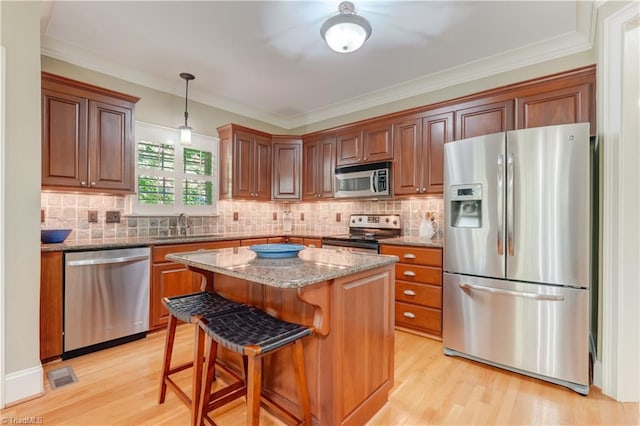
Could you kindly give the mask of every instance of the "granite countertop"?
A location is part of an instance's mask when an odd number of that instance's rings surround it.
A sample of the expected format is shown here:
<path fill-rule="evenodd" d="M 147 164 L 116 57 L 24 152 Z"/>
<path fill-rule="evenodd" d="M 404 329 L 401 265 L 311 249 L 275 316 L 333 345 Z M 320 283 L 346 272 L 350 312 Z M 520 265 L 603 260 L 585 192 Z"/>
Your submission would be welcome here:
<path fill-rule="evenodd" d="M 443 248 L 443 239 L 432 239 L 417 237 L 398 237 L 396 238 L 385 239 L 381 241 L 381 244 L 395 245 L 414 246 L 426 247 Z"/>
<path fill-rule="evenodd" d="M 84 240 L 70 240 L 57 244 L 41 244 L 41 252 L 111 249 L 130 247 L 150 246 L 187 243 L 222 241 L 245 239 L 277 237 L 285 236 L 309 238 L 321 238 L 322 235 L 314 234 L 292 234 L 244 232 L 242 233 L 233 233 L 179 236 L 172 237 L 164 236 L 160 237 L 156 236 L 140 237 L 104 238 L 100 238 Z"/>
<path fill-rule="evenodd" d="M 399 260 L 394 256 L 347 252 L 333 249 L 304 248 L 297 257 L 281 259 L 271 259 L 257 258 L 256 254 L 247 247 L 239 247 L 216 250 L 170 254 L 165 257 L 169 260 L 178 262 L 201 269 L 279 288 L 298 288 L 368 270 L 393 264 Z"/>

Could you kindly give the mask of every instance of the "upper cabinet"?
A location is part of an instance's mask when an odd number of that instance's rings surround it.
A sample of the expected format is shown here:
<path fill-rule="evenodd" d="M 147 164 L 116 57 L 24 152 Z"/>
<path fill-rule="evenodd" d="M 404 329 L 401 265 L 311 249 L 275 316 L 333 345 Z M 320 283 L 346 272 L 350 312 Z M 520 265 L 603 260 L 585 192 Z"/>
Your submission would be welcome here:
<path fill-rule="evenodd" d="M 503 101 L 486 103 L 484 100 L 468 102 L 460 105 L 456 105 L 455 118 L 456 127 L 455 138 L 457 140 L 506 131 L 514 129 L 514 101 L 510 99 Z"/>
<path fill-rule="evenodd" d="M 387 161 L 393 159 L 393 150 L 392 127 L 392 123 L 373 123 L 363 127 L 359 126 L 338 133 L 336 139 L 336 166 L 355 165 L 353 164 Z"/>
<path fill-rule="evenodd" d="M 230 124 L 217 128 L 220 140 L 220 199 L 231 199 L 271 200 L 272 152 L 271 135 L 234 124 Z"/>
<path fill-rule="evenodd" d="M 303 200 L 308 201 L 322 199 L 333 198 L 334 190 L 334 175 L 336 160 L 336 137 L 333 135 L 326 135 L 322 137 L 312 138 L 304 141 L 303 146 L 303 167 L 302 196 Z"/>
<path fill-rule="evenodd" d="M 592 121 L 590 115 L 594 109 L 591 105 L 593 97 L 591 92 L 592 84 L 585 83 L 574 86 L 555 88 L 540 92 L 525 93 L 516 99 L 516 121 L 518 129 Z M 595 128 L 591 128 L 591 133 L 595 135 Z"/>
<path fill-rule="evenodd" d="M 301 187 L 302 139 L 288 136 L 274 136 L 272 140 L 273 158 L 273 167 L 272 200 L 301 200 Z"/>
<path fill-rule="evenodd" d="M 444 143 L 452 141 L 454 136 L 453 124 L 454 120 L 453 112 L 436 111 L 422 117 L 408 119 L 394 124 L 394 168 L 393 173 L 394 195 L 400 195 L 438 194 L 442 193 L 443 179 L 443 159 Z"/>
<path fill-rule="evenodd" d="M 49 189 L 109 193 L 135 193 L 135 148 L 133 130 L 135 104 L 138 98 L 42 72 L 42 189 Z"/>

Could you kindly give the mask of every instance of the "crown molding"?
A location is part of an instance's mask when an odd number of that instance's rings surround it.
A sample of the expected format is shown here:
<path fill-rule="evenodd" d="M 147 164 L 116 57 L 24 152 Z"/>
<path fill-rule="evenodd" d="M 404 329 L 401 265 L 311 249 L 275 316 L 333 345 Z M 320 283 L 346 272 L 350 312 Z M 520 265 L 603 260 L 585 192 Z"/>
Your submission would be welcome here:
<path fill-rule="evenodd" d="M 514 49 L 391 86 L 307 112 L 289 117 L 260 110 L 238 102 L 193 88 L 191 90 L 191 99 L 210 106 L 255 119 L 287 130 L 304 126 L 420 95 L 455 85 L 465 83 L 588 50 L 592 48 L 596 29 L 597 9 L 607 1 L 598 0 L 596 4 L 592 1 L 576 1 L 576 31 Z M 96 53 L 43 36 L 41 40 L 41 54 L 137 84 L 145 86 L 181 97 L 174 81 L 170 81 L 108 60 Z"/>
<path fill-rule="evenodd" d="M 92 51 L 59 41 L 46 36 L 41 36 L 41 54 L 59 60 L 110 76 L 167 93 L 180 97 L 185 95 L 176 86 L 175 81 L 157 77 L 117 62 L 110 61 Z M 208 93 L 190 86 L 190 99 L 204 104 L 258 120 L 280 127 L 287 128 L 289 120 L 285 117 L 269 113 L 226 98 Z"/>

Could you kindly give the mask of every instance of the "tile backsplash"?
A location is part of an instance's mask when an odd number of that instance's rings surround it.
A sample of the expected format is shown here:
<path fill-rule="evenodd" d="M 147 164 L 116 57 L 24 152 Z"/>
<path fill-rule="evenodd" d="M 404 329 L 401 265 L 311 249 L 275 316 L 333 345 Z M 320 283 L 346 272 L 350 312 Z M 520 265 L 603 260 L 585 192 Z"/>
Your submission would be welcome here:
<path fill-rule="evenodd" d="M 388 201 L 329 201 L 313 203 L 287 203 L 240 201 L 219 201 L 218 206 L 218 214 L 214 216 L 188 216 L 189 234 L 246 232 L 265 233 L 278 233 L 283 232 L 282 212 L 292 211 L 292 233 L 320 235 L 342 234 L 348 232 L 348 219 L 350 214 L 372 213 L 385 214 L 400 214 L 403 227 L 403 235 L 417 237 L 421 215 L 425 215 L 427 211 L 433 211 L 440 224 L 440 229 L 444 229 L 444 203 L 442 198 L 419 198 Z M 161 236 L 175 231 L 178 216 L 125 216 L 125 201 L 123 196 L 93 195 L 41 192 L 41 207 L 44 212 L 43 229 L 67 228 L 74 229 L 68 239 L 73 240 L 98 239 L 103 238 Z M 119 211 L 121 216 L 120 223 L 105 223 L 106 211 Z M 88 222 L 88 211 L 97 211 L 97 222 Z M 237 220 L 233 219 L 237 212 Z M 339 213 L 340 221 L 336 221 Z"/>

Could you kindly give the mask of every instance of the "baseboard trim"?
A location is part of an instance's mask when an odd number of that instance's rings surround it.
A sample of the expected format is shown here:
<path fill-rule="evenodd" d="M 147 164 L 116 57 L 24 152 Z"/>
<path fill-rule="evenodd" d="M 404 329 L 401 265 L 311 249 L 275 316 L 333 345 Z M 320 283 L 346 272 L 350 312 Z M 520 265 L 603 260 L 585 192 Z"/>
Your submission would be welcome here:
<path fill-rule="evenodd" d="M 43 369 L 41 365 L 38 366 L 8 374 L 5 377 L 5 404 L 7 405 L 38 396 L 44 392 Z"/>
<path fill-rule="evenodd" d="M 601 361 L 596 359 L 596 360 L 593 365 L 593 385 L 601 389 L 602 389 L 602 382 L 603 378 L 602 367 L 602 363 Z"/>

